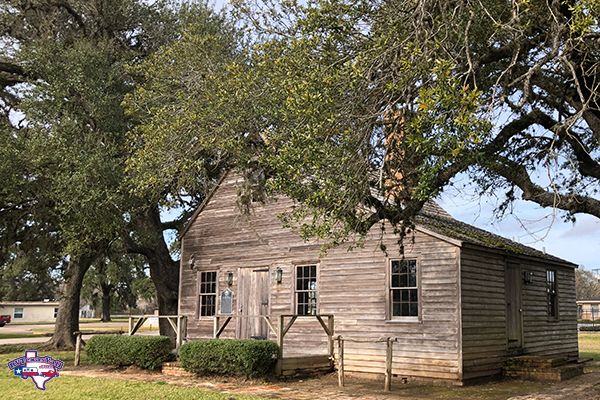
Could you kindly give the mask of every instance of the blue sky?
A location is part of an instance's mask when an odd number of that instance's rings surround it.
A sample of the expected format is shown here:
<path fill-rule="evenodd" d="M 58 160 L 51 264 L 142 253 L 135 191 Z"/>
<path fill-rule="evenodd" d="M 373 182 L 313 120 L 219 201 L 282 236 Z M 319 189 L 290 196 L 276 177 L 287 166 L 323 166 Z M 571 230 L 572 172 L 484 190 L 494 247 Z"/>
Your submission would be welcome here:
<path fill-rule="evenodd" d="M 495 216 L 493 211 L 501 201 L 492 196 L 479 196 L 465 177 L 460 177 L 457 186 L 447 188 L 437 200 L 439 204 L 455 218 L 489 231 L 538 249 L 567 260 L 589 269 L 600 268 L 600 219 L 589 215 L 577 215 L 576 222 L 564 222 L 562 218 L 563 213 L 549 208 L 543 208 L 532 202 L 517 200 L 514 204 L 512 212 L 499 219 Z"/>

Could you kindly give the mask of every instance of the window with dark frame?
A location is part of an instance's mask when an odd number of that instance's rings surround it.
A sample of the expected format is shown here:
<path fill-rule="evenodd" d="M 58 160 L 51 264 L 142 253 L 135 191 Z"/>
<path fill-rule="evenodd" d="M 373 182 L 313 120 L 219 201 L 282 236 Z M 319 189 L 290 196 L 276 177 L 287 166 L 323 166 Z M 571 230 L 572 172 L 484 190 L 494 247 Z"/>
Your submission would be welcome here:
<path fill-rule="evenodd" d="M 417 261 L 414 259 L 404 259 L 402 260 L 392 260 L 390 274 L 390 287 L 391 317 L 419 317 L 418 296 L 417 269 Z"/>
<path fill-rule="evenodd" d="M 315 265 L 296 266 L 296 313 L 299 315 L 317 315 L 317 296 L 318 292 L 317 285 L 317 266 Z"/>
<path fill-rule="evenodd" d="M 200 272 L 199 287 L 199 317 L 210 316 L 214 316 L 216 312 L 217 283 L 217 271 L 208 271 L 206 272 Z"/>
<path fill-rule="evenodd" d="M 556 271 L 552 270 L 547 270 L 547 277 L 546 284 L 547 296 L 548 316 L 552 318 L 557 318 L 558 316 L 557 286 L 556 285 Z"/>

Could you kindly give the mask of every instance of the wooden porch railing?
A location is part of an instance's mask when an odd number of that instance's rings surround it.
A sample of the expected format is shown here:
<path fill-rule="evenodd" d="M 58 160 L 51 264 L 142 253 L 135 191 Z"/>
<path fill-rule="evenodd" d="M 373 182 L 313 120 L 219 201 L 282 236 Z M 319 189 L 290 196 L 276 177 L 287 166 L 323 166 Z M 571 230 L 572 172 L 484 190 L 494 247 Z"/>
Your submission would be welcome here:
<path fill-rule="evenodd" d="M 284 352 L 284 338 L 294 324 L 299 319 L 306 319 L 315 318 L 326 333 L 328 340 L 328 354 L 331 366 L 334 364 L 334 314 L 307 315 L 289 314 L 283 314 L 278 316 L 278 326 L 276 330 L 270 315 L 233 315 L 217 315 L 214 317 L 213 338 L 219 338 L 229 323 L 234 318 L 261 318 L 265 320 L 271 332 L 276 336 L 279 349 L 278 359 L 282 360 Z M 219 321 L 224 320 L 222 324 Z"/>
<path fill-rule="evenodd" d="M 386 350 L 384 389 L 386 391 L 391 391 L 392 366 L 393 354 L 393 343 L 397 341 L 397 338 L 393 337 L 389 337 L 374 339 L 361 339 L 345 338 L 340 335 L 336 338 L 338 343 L 338 356 L 337 360 L 338 378 L 338 384 L 341 388 L 345 385 L 344 366 L 344 343 L 345 341 L 357 343 L 386 343 Z"/>
<path fill-rule="evenodd" d="M 128 333 L 130 336 L 135 334 L 138 330 L 144 323 L 144 322 L 150 318 L 166 319 L 176 334 L 176 349 L 179 349 L 182 343 L 185 336 L 185 332 L 187 331 L 187 317 L 182 315 L 140 315 L 136 316 L 130 315 L 129 318 L 129 328 Z"/>

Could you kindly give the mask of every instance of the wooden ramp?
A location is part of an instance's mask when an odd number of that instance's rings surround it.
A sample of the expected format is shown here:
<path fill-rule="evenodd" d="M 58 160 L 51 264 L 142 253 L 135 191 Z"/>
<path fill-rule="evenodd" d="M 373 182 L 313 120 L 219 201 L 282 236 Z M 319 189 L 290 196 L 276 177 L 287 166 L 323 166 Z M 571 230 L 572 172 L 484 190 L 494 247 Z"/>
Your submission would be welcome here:
<path fill-rule="evenodd" d="M 277 370 L 280 376 L 301 376 L 321 374 L 328 373 L 333 371 L 333 364 L 328 355 L 303 355 L 301 356 L 287 356 L 279 360 Z"/>

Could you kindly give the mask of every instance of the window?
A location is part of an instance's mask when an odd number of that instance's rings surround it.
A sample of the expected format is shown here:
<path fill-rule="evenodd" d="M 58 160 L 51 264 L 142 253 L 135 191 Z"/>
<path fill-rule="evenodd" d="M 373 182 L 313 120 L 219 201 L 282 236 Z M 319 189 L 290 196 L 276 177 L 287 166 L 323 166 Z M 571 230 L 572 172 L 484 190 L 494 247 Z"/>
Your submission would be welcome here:
<path fill-rule="evenodd" d="M 317 265 L 307 265 L 305 266 L 296 266 L 296 306 L 298 315 L 317 315 Z"/>
<path fill-rule="evenodd" d="M 553 270 L 547 270 L 547 280 L 546 282 L 547 298 L 548 316 L 552 318 L 557 318 L 558 316 L 557 286 L 556 285 L 556 272 Z"/>
<path fill-rule="evenodd" d="M 16 319 L 23 318 L 24 312 L 22 307 L 15 307 L 14 310 L 13 314 L 13 318 Z"/>
<path fill-rule="evenodd" d="M 390 287 L 391 317 L 419 317 L 418 296 L 417 269 L 417 261 L 413 259 L 405 259 L 401 260 L 391 260 Z"/>
<path fill-rule="evenodd" d="M 199 287 L 199 317 L 208 316 L 214 316 L 216 309 L 217 285 L 217 271 L 209 271 L 207 272 L 200 272 Z"/>
<path fill-rule="evenodd" d="M 53 318 L 56 319 L 58 315 L 58 308 L 54 308 L 54 314 Z"/>

